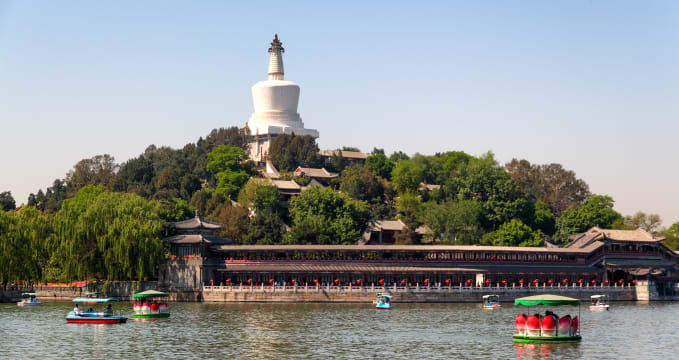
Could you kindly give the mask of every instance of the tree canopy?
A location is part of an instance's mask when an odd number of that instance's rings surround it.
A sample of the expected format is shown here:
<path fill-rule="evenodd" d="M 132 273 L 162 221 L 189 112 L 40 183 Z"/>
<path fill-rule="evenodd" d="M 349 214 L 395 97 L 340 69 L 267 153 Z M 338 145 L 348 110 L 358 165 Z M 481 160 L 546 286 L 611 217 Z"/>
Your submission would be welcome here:
<path fill-rule="evenodd" d="M 292 221 L 292 230 L 285 234 L 285 243 L 296 244 L 353 244 L 359 239 L 360 235 L 365 228 L 369 217 L 369 211 L 365 202 L 353 199 L 346 194 L 337 192 L 329 188 L 312 187 L 291 200 L 290 214 Z"/>
<path fill-rule="evenodd" d="M 241 188 L 248 180 L 250 176 L 248 172 L 249 168 L 243 164 L 247 160 L 247 156 L 242 148 L 222 145 L 219 145 L 207 154 L 208 161 L 207 168 L 208 172 L 214 175 L 217 180 L 217 190 L 227 197 L 236 197 Z"/>
<path fill-rule="evenodd" d="M 592 195 L 586 203 L 575 209 L 566 209 L 556 221 L 556 226 L 557 230 L 555 238 L 565 243 L 569 234 L 581 233 L 595 226 L 602 228 L 611 228 L 614 223 L 622 220 L 622 216 L 613 209 L 614 201 L 611 196 L 601 195 Z"/>

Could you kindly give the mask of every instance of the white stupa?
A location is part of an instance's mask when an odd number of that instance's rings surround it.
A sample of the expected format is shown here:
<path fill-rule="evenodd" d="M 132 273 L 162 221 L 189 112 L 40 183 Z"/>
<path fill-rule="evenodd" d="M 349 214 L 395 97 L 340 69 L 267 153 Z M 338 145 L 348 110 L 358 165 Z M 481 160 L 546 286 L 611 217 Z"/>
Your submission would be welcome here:
<path fill-rule="evenodd" d="M 304 128 L 304 124 L 297 110 L 300 92 L 300 88 L 296 83 L 284 80 L 284 71 L 282 55 L 284 49 L 276 34 L 268 50 L 270 57 L 268 72 L 268 80 L 256 83 L 252 88 L 252 92 L 254 107 L 254 112 L 246 126 L 250 131 L 252 138 L 250 145 L 250 158 L 259 162 L 266 162 L 269 146 L 274 137 L 281 134 L 293 134 L 301 136 L 308 135 L 318 138 L 319 134 L 317 130 Z"/>

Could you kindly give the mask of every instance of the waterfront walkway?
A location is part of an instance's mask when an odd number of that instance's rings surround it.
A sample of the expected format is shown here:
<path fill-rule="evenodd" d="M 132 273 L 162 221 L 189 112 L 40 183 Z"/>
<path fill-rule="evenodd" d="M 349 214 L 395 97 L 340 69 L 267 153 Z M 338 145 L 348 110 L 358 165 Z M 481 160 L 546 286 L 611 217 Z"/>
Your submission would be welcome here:
<path fill-rule="evenodd" d="M 483 294 L 499 294 L 502 302 L 512 301 L 518 297 L 533 295 L 539 293 L 551 293 L 588 300 L 591 295 L 600 294 L 607 294 L 612 301 L 626 301 L 649 300 L 648 284 L 624 285 L 602 285 L 592 286 L 581 284 L 567 286 L 543 284 L 535 286 L 502 285 L 478 287 L 458 285 L 406 286 L 377 286 L 373 284 L 364 286 L 318 285 L 285 285 L 281 286 L 249 285 L 241 284 L 237 285 L 208 285 L 203 287 L 202 295 L 204 301 L 231 302 L 361 302 L 372 301 L 377 293 L 384 293 L 391 294 L 396 302 L 480 302 Z"/>

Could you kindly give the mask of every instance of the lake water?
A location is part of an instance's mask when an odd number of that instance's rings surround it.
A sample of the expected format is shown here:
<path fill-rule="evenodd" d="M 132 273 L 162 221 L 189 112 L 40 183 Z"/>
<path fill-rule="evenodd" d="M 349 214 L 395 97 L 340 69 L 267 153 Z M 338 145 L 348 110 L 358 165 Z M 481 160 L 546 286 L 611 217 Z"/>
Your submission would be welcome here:
<path fill-rule="evenodd" d="M 679 344 L 677 333 L 679 322 L 679 303 L 613 303 L 611 312 L 591 313 L 586 306 L 582 307 L 581 324 L 583 340 L 578 344 L 514 344 L 512 340 L 514 316 L 522 309 L 508 304 L 496 311 L 483 311 L 478 304 L 396 304 L 392 311 L 375 311 L 371 304 L 301 304 L 170 303 L 171 318 L 151 320 L 129 319 L 128 323 L 114 325 L 66 324 L 64 317 L 72 307 L 71 303 L 49 302 L 34 308 L 22 308 L 12 304 L 0 304 L 0 359 L 44 358 L 51 359 L 83 358 L 102 359 L 132 358 L 243 359 L 370 359 L 437 359 L 679 359 Z M 131 315 L 132 303 L 118 303 L 113 307 Z M 577 312 L 577 307 L 551 308 L 559 315 Z"/>

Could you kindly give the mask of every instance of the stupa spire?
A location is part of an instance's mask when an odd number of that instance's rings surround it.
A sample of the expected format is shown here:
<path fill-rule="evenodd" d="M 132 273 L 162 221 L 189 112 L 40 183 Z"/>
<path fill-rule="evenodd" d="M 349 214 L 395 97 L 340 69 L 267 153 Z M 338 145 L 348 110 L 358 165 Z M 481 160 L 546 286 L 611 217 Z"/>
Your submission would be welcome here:
<path fill-rule="evenodd" d="M 268 70 L 268 74 L 269 80 L 284 80 L 284 71 L 282 55 L 284 51 L 282 44 L 279 40 L 276 33 L 275 36 L 268 51 L 270 54 L 270 58 Z"/>

